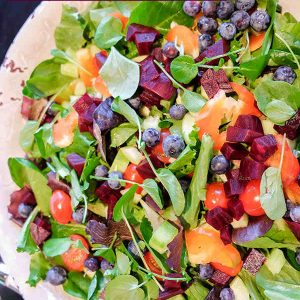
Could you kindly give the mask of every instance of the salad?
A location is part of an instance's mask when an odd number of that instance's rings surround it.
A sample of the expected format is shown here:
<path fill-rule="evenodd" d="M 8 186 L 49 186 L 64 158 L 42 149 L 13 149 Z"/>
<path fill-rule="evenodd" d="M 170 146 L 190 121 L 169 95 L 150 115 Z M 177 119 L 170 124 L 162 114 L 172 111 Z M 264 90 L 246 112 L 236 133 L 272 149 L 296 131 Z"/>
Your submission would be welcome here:
<path fill-rule="evenodd" d="M 82 14 L 69 5 L 63 5 L 61 20 L 54 33 L 56 49 L 51 50 L 52 57 L 36 66 L 23 89 L 22 115 L 27 121 L 20 134 L 20 145 L 26 154 L 24 158 L 9 158 L 8 163 L 12 178 L 19 189 L 12 193 L 8 210 L 13 221 L 22 226 L 17 251 L 31 254 L 29 285 L 36 286 L 42 279 L 55 286 L 61 285 L 66 293 L 81 299 L 116 299 L 231 300 L 300 299 L 300 138 L 300 23 L 289 13 L 282 14 L 277 0 L 237 0 L 233 1 L 95 1 Z"/>

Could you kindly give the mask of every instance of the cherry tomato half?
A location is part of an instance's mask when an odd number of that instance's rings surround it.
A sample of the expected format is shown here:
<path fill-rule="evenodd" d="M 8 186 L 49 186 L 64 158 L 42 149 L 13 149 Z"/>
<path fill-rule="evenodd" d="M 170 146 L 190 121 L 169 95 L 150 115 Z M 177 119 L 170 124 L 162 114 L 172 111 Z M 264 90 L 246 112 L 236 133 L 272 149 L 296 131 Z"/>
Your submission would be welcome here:
<path fill-rule="evenodd" d="M 162 144 L 165 138 L 171 134 L 169 130 L 170 129 L 163 129 L 160 134 L 160 143 L 152 149 L 152 154 L 153 154 L 161 161 L 166 164 L 170 163 L 170 157 L 166 156 L 163 150 Z"/>
<path fill-rule="evenodd" d="M 69 223 L 72 219 L 72 210 L 71 199 L 69 195 L 63 191 L 61 190 L 55 190 L 52 195 L 50 201 L 50 210 L 54 220 L 61 224 L 65 224 Z"/>
<path fill-rule="evenodd" d="M 155 260 L 150 251 L 148 251 L 144 256 L 144 258 L 147 264 L 148 265 L 151 272 L 161 275 L 162 274 L 162 270 L 161 269 Z"/>
<path fill-rule="evenodd" d="M 205 205 L 208 210 L 212 210 L 213 208 L 218 207 L 227 208 L 227 204 L 229 199 L 226 196 L 223 183 L 219 182 L 213 182 L 215 183 L 208 184 L 207 187 Z"/>
<path fill-rule="evenodd" d="M 125 171 L 123 176 L 125 180 L 129 180 L 138 183 L 143 183 L 144 179 L 140 176 L 136 169 L 137 169 L 137 166 L 131 163 L 129 165 Z M 139 194 L 143 191 L 142 187 L 138 187 L 136 192 Z M 133 184 L 127 183 L 126 184 L 126 188 L 130 188 L 132 185 Z"/>
<path fill-rule="evenodd" d="M 70 249 L 61 255 L 64 264 L 66 268 L 70 271 L 75 271 L 82 272 L 84 269 L 84 263 L 86 259 L 87 259 L 89 255 L 88 252 L 89 246 L 87 242 L 82 236 L 74 234 L 70 236 L 70 239 L 74 241 L 81 240 L 81 241 L 83 245 L 87 250 L 88 251 L 82 250 L 84 249 L 77 248 L 73 245 L 69 248 Z"/>
<path fill-rule="evenodd" d="M 261 206 L 260 199 L 260 180 L 252 180 L 247 183 L 247 184 L 244 190 L 240 196 L 239 199 L 242 201 L 244 209 L 247 214 L 251 216 L 260 216 L 265 214 L 265 212 Z"/>

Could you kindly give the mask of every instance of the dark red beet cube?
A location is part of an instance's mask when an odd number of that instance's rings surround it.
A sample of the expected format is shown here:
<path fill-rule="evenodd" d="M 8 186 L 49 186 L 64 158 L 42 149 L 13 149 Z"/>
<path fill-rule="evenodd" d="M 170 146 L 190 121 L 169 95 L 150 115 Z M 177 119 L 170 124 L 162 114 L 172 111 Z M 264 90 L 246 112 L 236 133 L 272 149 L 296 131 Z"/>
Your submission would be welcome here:
<path fill-rule="evenodd" d="M 240 160 L 247 156 L 249 152 L 248 151 L 244 146 L 240 144 L 232 143 L 225 142 L 220 150 L 222 154 L 226 157 L 227 160 Z"/>
<path fill-rule="evenodd" d="M 145 88 L 139 96 L 140 100 L 144 103 L 145 106 L 149 107 L 156 106 L 160 106 L 160 102 L 162 99 L 161 97 L 149 90 L 146 89 Z"/>
<path fill-rule="evenodd" d="M 136 169 L 140 176 L 144 178 L 143 179 L 151 178 L 155 178 L 156 177 L 149 164 L 147 160 L 145 159 L 139 163 L 139 164 Z M 162 168 L 164 166 L 162 162 L 154 155 L 151 154 L 149 157 L 152 163 L 156 169 Z"/>
<path fill-rule="evenodd" d="M 134 41 L 136 34 L 141 33 L 155 33 L 157 38 L 160 35 L 158 31 L 152 27 L 145 26 L 140 24 L 133 23 L 128 26 L 128 27 L 126 35 L 126 40 L 129 41 Z"/>
<path fill-rule="evenodd" d="M 80 176 L 83 170 L 85 163 L 85 158 L 84 158 L 79 155 L 75 153 L 72 153 L 68 155 L 66 159 L 68 164 L 71 167 L 69 168 L 75 169 L 76 172 L 78 176 Z"/>
<path fill-rule="evenodd" d="M 219 230 L 220 230 L 227 225 L 229 225 L 233 220 L 232 216 L 229 213 L 227 209 L 220 207 L 215 207 L 215 208 L 207 212 L 205 215 L 206 222 L 216 229 Z"/>
<path fill-rule="evenodd" d="M 228 142 L 242 143 L 251 144 L 255 138 L 261 137 L 263 134 L 257 132 L 249 129 L 245 129 L 233 126 L 229 126 L 227 130 L 227 134 L 226 139 Z"/>
<path fill-rule="evenodd" d="M 276 152 L 277 148 L 277 143 L 275 137 L 271 134 L 270 134 L 254 139 L 251 146 L 250 156 L 255 160 L 259 162 L 264 162 Z"/>
<path fill-rule="evenodd" d="M 231 278 L 230 276 L 226 274 L 221 271 L 217 270 L 215 270 L 212 277 L 210 279 L 211 282 L 217 285 L 224 286 L 226 286 L 229 282 Z"/>
<path fill-rule="evenodd" d="M 297 111 L 297 112 L 292 118 L 285 122 L 285 125 L 279 126 L 281 125 L 274 125 L 274 129 L 279 133 L 283 135 L 285 132 L 287 138 L 292 140 L 296 139 L 300 132 L 300 110 Z"/>
<path fill-rule="evenodd" d="M 239 177 L 239 171 L 241 170 L 237 169 L 229 169 L 231 170 L 227 171 L 225 175 L 226 175 L 227 180 L 232 179 L 238 179 Z"/>
<path fill-rule="evenodd" d="M 237 198 L 231 198 L 230 200 L 229 198 L 228 204 L 227 202 L 229 214 L 236 220 L 239 220 L 242 216 L 244 213 L 244 208 L 242 202 Z"/>
<path fill-rule="evenodd" d="M 257 116 L 251 115 L 240 115 L 237 119 L 235 125 L 233 126 L 245 129 L 249 129 L 256 132 L 261 133 L 262 136 L 264 134 L 262 124 L 260 120 Z"/>
<path fill-rule="evenodd" d="M 139 55 L 143 55 L 150 54 L 152 46 L 155 41 L 157 37 L 157 34 L 152 32 L 148 33 L 137 33 L 135 36 L 135 43 L 137 47 Z"/>
<path fill-rule="evenodd" d="M 232 227 L 229 225 L 228 225 L 224 227 L 220 230 L 220 237 L 225 245 L 230 244 L 232 242 L 231 235 L 232 231 Z"/>
<path fill-rule="evenodd" d="M 245 157 L 241 162 L 240 167 L 239 180 L 244 180 L 261 179 L 262 175 L 266 168 L 266 166 L 262 163 L 255 161 L 249 157 Z"/>
<path fill-rule="evenodd" d="M 244 261 L 243 268 L 245 269 L 254 276 L 256 275 L 256 274 L 259 270 L 264 262 L 266 258 L 262 253 L 255 249 L 252 249 L 248 254 L 245 259 Z"/>
<path fill-rule="evenodd" d="M 224 190 L 227 197 L 237 196 L 237 195 L 241 194 L 244 188 L 244 184 L 242 181 L 235 179 L 229 179 L 228 181 L 224 183 Z"/>

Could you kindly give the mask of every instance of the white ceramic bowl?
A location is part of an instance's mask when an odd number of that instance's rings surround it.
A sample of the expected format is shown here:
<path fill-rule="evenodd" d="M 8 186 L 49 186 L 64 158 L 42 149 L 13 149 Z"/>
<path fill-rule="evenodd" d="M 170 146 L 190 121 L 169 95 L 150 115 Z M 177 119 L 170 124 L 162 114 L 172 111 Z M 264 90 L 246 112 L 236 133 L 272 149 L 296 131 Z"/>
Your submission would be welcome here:
<path fill-rule="evenodd" d="M 78 7 L 81 12 L 91 1 L 45 1 L 35 10 L 22 27 L 8 51 L 0 70 L 0 186 L 0 235 L 1 239 L 0 246 L 0 252 L 11 274 L 18 285 L 21 292 L 26 300 L 50 300 L 72 299 L 60 287 L 56 288 L 44 282 L 39 284 L 36 288 L 30 288 L 26 283 L 29 273 L 29 266 L 30 258 L 28 254 L 16 252 L 16 242 L 20 228 L 9 220 L 9 215 L 7 212 L 7 207 L 9 200 L 9 196 L 16 188 L 10 177 L 7 165 L 7 158 L 14 156 L 21 157 L 24 155 L 18 143 L 19 133 L 24 123 L 20 113 L 22 94 L 22 86 L 24 82 L 29 76 L 34 67 L 40 62 L 50 57 L 50 50 L 55 47 L 53 34 L 54 30 L 60 19 L 62 2 Z M 300 19 L 300 0 L 281 0 L 280 3 L 285 11 L 289 11 Z"/>

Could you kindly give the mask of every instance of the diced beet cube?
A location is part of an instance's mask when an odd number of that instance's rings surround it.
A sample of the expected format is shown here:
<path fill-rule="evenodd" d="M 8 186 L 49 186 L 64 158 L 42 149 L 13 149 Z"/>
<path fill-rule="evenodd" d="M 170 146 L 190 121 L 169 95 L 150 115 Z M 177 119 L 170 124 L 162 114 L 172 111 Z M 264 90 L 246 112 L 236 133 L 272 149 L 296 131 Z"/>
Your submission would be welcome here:
<path fill-rule="evenodd" d="M 225 175 L 226 175 L 227 180 L 231 179 L 235 179 L 238 180 L 239 176 L 239 171 L 241 170 L 237 169 L 229 169 L 231 170 L 227 171 Z"/>
<path fill-rule="evenodd" d="M 239 220 L 243 215 L 244 214 L 244 210 L 243 203 L 237 198 L 230 198 L 227 204 L 229 213 L 235 220 Z"/>
<path fill-rule="evenodd" d="M 146 159 L 143 159 L 139 164 L 136 169 L 140 176 L 144 178 L 143 179 L 151 178 L 155 178 L 156 177 L 150 166 L 150 165 Z M 149 157 L 151 161 L 155 168 L 161 168 L 164 166 L 163 164 L 155 155 L 151 154 L 150 155 Z"/>
<path fill-rule="evenodd" d="M 231 278 L 230 276 L 226 274 L 221 271 L 217 270 L 215 270 L 215 271 L 210 279 L 211 282 L 217 285 L 224 286 L 226 286 L 229 282 Z"/>
<path fill-rule="evenodd" d="M 255 138 L 261 137 L 263 135 L 262 134 L 255 131 L 249 129 L 245 129 L 233 126 L 229 126 L 227 130 L 227 134 L 226 139 L 228 142 L 242 143 L 251 144 Z"/>
<path fill-rule="evenodd" d="M 255 276 L 257 272 L 258 272 L 266 258 L 262 253 L 255 249 L 252 249 L 246 257 L 243 264 L 243 268 L 247 270 L 248 272 L 254 276 Z"/>
<path fill-rule="evenodd" d="M 227 160 L 240 160 L 247 156 L 249 152 L 248 151 L 243 145 L 235 143 L 231 143 L 225 142 L 220 150 L 223 155 L 225 156 Z"/>
<path fill-rule="evenodd" d="M 152 56 L 149 56 L 140 62 L 140 85 L 143 85 L 147 83 L 148 81 L 158 77 L 160 73 L 157 66 L 155 65 L 154 60 Z"/>
<path fill-rule="evenodd" d="M 33 103 L 35 100 L 29 98 L 25 96 L 23 96 L 21 109 L 21 113 L 24 118 L 28 119 L 30 114 Z"/>
<path fill-rule="evenodd" d="M 95 54 L 95 59 L 96 65 L 97 65 L 99 69 L 103 66 L 107 59 L 108 55 L 107 51 L 105 50 L 101 50 L 101 51 Z"/>
<path fill-rule="evenodd" d="M 155 29 L 152 27 L 145 26 L 140 24 L 133 23 L 128 26 L 128 27 L 126 35 L 126 40 L 129 41 L 134 41 L 136 34 L 141 33 L 155 33 L 157 38 L 159 36 L 159 32 Z"/>
<path fill-rule="evenodd" d="M 287 138 L 292 140 L 296 139 L 300 132 L 300 110 L 297 111 L 297 112 L 292 118 L 285 122 L 285 125 L 279 126 L 281 125 L 274 125 L 274 129 L 279 133 L 283 135 L 285 132 Z"/>
<path fill-rule="evenodd" d="M 150 54 L 152 46 L 155 41 L 157 37 L 157 34 L 155 33 L 149 32 L 151 33 L 137 33 L 135 36 L 135 43 L 137 47 L 139 55 L 143 55 Z"/>
<path fill-rule="evenodd" d="M 205 214 L 205 218 L 207 223 L 216 229 L 219 230 L 226 226 L 227 225 L 229 225 L 233 220 L 232 216 L 229 213 L 227 209 L 220 207 L 215 207 L 215 208 L 209 211 Z"/>
<path fill-rule="evenodd" d="M 232 242 L 231 235 L 232 231 L 232 227 L 229 225 L 228 225 L 224 227 L 220 230 L 220 237 L 225 245 L 230 244 Z"/>
<path fill-rule="evenodd" d="M 227 197 L 237 196 L 237 195 L 241 194 L 244 188 L 244 184 L 240 180 L 234 179 L 229 179 L 228 181 L 224 183 L 224 190 Z"/>
<path fill-rule="evenodd" d="M 163 54 L 162 48 L 160 47 L 156 47 L 158 48 L 154 48 L 151 54 L 154 58 L 156 60 L 160 62 L 165 62 L 165 58 Z"/>
<path fill-rule="evenodd" d="M 75 169 L 76 172 L 78 176 L 80 176 L 83 170 L 85 163 L 85 158 L 84 158 L 79 155 L 75 153 L 70 153 L 66 158 L 67 162 L 70 167 L 70 168 Z"/>
<path fill-rule="evenodd" d="M 160 106 L 160 102 L 162 99 L 161 97 L 149 90 L 146 89 L 145 88 L 139 96 L 140 99 L 143 104 L 148 107 L 156 106 Z"/>
<path fill-rule="evenodd" d="M 244 180 L 261 179 L 263 172 L 265 171 L 266 167 L 263 163 L 257 162 L 250 158 L 251 157 L 245 157 L 241 162 L 240 167 L 239 180 Z"/>
<path fill-rule="evenodd" d="M 251 115 L 241 115 L 237 118 L 236 122 L 234 126 L 237 127 L 245 129 L 249 129 L 256 132 L 261 133 L 262 136 L 264 133 L 261 121 L 260 120 L 257 116 Z"/>
<path fill-rule="evenodd" d="M 275 138 L 272 134 L 270 134 L 254 139 L 251 146 L 250 156 L 255 160 L 259 162 L 264 162 L 276 152 L 277 148 L 277 142 Z"/>

